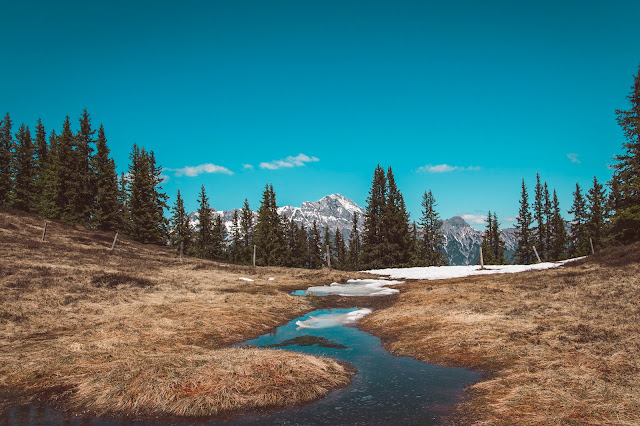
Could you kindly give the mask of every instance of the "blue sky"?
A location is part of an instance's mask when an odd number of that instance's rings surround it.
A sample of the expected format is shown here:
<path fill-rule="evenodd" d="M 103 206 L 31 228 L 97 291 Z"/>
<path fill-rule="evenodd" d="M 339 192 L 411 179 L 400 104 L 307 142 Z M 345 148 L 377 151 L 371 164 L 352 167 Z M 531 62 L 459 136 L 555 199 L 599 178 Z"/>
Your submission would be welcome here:
<path fill-rule="evenodd" d="M 422 192 L 433 190 L 441 216 L 486 215 L 487 210 L 497 211 L 505 226 L 516 215 L 522 177 L 532 189 L 537 171 L 558 192 L 562 207 L 568 210 L 575 182 L 588 187 L 594 175 L 605 182 L 610 176 L 611 157 L 620 152 L 623 136 L 615 121 L 614 109 L 629 107 L 626 98 L 640 59 L 638 25 L 640 2 L 615 0 L 607 2 L 573 1 L 250 1 L 204 2 L 120 1 L 68 2 L 2 1 L 0 112 L 8 111 L 16 123 L 34 125 L 40 116 L 48 130 L 59 130 L 66 114 L 76 123 L 83 108 L 88 109 L 96 126 L 102 123 L 119 170 L 125 170 L 133 142 L 154 151 L 168 178 L 164 186 L 172 201 L 180 188 L 190 209 L 195 209 L 198 189 L 204 183 L 215 209 L 239 208 L 246 196 L 256 208 L 265 182 L 274 183 L 279 205 L 296 205 L 337 191 L 364 206 L 375 165 L 391 166 L 413 218 L 418 218 Z"/>

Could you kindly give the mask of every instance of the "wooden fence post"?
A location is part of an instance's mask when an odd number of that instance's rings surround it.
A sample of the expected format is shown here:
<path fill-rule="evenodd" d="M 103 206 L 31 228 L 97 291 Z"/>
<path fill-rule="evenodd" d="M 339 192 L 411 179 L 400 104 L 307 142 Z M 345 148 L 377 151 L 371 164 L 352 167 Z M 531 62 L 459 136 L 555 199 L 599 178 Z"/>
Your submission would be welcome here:
<path fill-rule="evenodd" d="M 253 256 L 253 266 L 255 269 L 256 263 L 256 245 L 254 245 Z"/>
<path fill-rule="evenodd" d="M 595 252 L 592 239 L 591 237 L 589 238 L 591 247 L 592 254 L 595 254 Z"/>
<path fill-rule="evenodd" d="M 480 252 L 480 256 L 481 270 L 485 269 L 484 268 L 483 251 L 481 247 Z"/>
<path fill-rule="evenodd" d="M 47 229 L 48 222 L 45 221 L 45 223 L 42 235 L 41 242 L 44 242 L 45 240 L 46 233 Z"/>
<path fill-rule="evenodd" d="M 182 263 L 183 259 L 183 254 L 184 242 L 181 242 L 180 245 L 180 260 Z"/>
<path fill-rule="evenodd" d="M 329 245 L 326 245 L 326 251 L 327 261 L 328 269 L 331 269 L 331 262 L 330 249 Z"/>
<path fill-rule="evenodd" d="M 116 232 L 111 248 L 111 251 L 113 251 L 118 237 L 118 232 Z"/>
<path fill-rule="evenodd" d="M 536 247 L 534 245 L 533 248 L 535 254 L 538 261 L 538 263 L 542 263 L 537 251 Z"/>

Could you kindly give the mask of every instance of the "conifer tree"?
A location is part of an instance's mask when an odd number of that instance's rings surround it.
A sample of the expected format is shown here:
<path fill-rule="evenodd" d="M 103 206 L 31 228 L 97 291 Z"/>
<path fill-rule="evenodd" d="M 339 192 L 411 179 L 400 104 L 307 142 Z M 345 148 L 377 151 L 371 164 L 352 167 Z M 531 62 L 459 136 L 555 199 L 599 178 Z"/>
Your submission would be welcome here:
<path fill-rule="evenodd" d="M 536 183 L 534 195 L 534 204 L 533 208 L 534 214 L 534 219 L 536 223 L 534 236 L 535 240 L 535 246 L 540 257 L 544 260 L 546 233 L 545 225 L 544 202 L 544 196 L 543 187 L 541 183 L 539 174 L 537 172 L 536 177 Z"/>
<path fill-rule="evenodd" d="M 588 220 L 588 214 L 584 197 L 582 195 L 580 186 L 576 183 L 576 189 L 573 193 L 574 199 L 572 207 L 569 213 L 573 215 L 573 220 L 571 224 L 570 235 L 569 255 L 573 257 L 584 256 L 590 252 L 589 246 L 588 233 L 586 225 Z"/>
<path fill-rule="evenodd" d="M 257 222 L 255 226 L 255 231 L 254 236 L 257 246 L 257 262 L 261 265 L 279 266 L 284 264 L 286 258 L 285 251 L 286 247 L 285 245 L 284 228 L 281 222 L 281 218 L 277 211 L 276 195 L 272 185 L 266 185 L 258 212 Z"/>
<path fill-rule="evenodd" d="M 209 204 L 209 200 L 206 194 L 204 185 L 203 184 L 197 201 L 199 206 L 198 211 L 198 216 L 199 222 L 196 228 L 196 253 L 198 257 L 209 259 L 213 258 L 212 248 L 213 234 L 212 236 L 213 226 L 213 213 Z"/>
<path fill-rule="evenodd" d="M 410 257 L 409 266 L 415 267 L 421 265 L 420 257 L 421 245 L 421 240 L 418 236 L 418 229 L 417 225 L 415 221 L 413 221 L 410 228 L 411 241 L 410 242 Z"/>
<path fill-rule="evenodd" d="M 252 262 L 253 244 L 253 232 L 254 224 L 253 222 L 254 216 L 247 199 L 245 198 L 241 213 L 240 221 L 242 238 L 241 263 L 248 263 Z"/>
<path fill-rule="evenodd" d="M 423 194 L 422 201 L 423 210 L 419 225 L 422 230 L 422 238 L 420 250 L 420 259 L 421 265 L 430 266 L 440 266 L 446 264 L 446 261 L 443 249 L 444 236 L 440 230 L 441 224 L 436 208 L 436 201 L 431 190 Z"/>
<path fill-rule="evenodd" d="M 113 159 L 108 157 L 110 153 L 102 124 L 98 131 L 98 138 L 96 142 L 96 154 L 92 159 L 92 165 L 91 169 L 95 174 L 91 180 L 95 185 L 95 201 L 92 206 L 91 224 L 102 231 L 117 231 L 121 225 L 120 208 L 118 197 L 118 180 Z"/>
<path fill-rule="evenodd" d="M 308 239 L 309 237 L 305 227 L 302 223 L 298 230 L 298 234 L 296 240 L 296 246 L 294 250 L 296 254 L 296 263 L 298 267 L 310 268 L 310 259 Z"/>
<path fill-rule="evenodd" d="M 334 243 L 335 247 L 335 266 L 333 262 L 332 265 L 337 269 L 344 270 L 347 262 L 347 251 L 343 235 L 337 227 L 335 233 L 335 239 Z"/>
<path fill-rule="evenodd" d="M 314 269 L 318 269 L 322 267 L 324 262 L 323 261 L 321 245 L 321 239 L 320 232 L 317 226 L 317 221 L 314 219 L 312 227 L 309 234 L 309 238 L 308 242 L 309 248 L 309 268 Z"/>
<path fill-rule="evenodd" d="M 493 216 L 492 231 L 491 229 L 493 246 L 492 247 L 494 262 L 499 265 L 506 264 L 505 253 L 505 244 L 502 240 L 500 235 L 498 218 L 496 213 L 494 212 Z"/>
<path fill-rule="evenodd" d="M 35 205 L 35 210 L 42 213 L 44 190 L 46 182 L 46 178 L 45 174 L 48 154 L 48 149 L 45 129 L 40 119 L 38 119 L 36 129 L 35 144 L 34 148 L 35 154 L 34 168 L 35 184 L 35 195 L 34 199 Z"/>
<path fill-rule="evenodd" d="M 615 157 L 616 162 L 613 176 L 610 186 L 613 194 L 615 185 L 615 202 L 616 206 L 610 221 L 610 239 L 614 242 L 620 244 L 627 244 L 640 240 L 640 65 L 628 97 L 630 105 L 629 110 L 616 110 L 617 122 L 623 131 L 626 141 L 623 145 L 625 153 Z"/>
<path fill-rule="evenodd" d="M 396 184 L 391 166 L 387 168 L 387 192 L 386 201 L 383 209 L 382 222 L 384 255 L 383 264 L 390 266 L 403 266 L 408 264 L 410 260 L 410 245 L 411 237 L 409 229 L 409 218 L 403 197 Z"/>
<path fill-rule="evenodd" d="M 384 170 L 378 165 L 375 170 L 364 216 L 364 229 L 362 239 L 362 246 L 361 261 L 364 267 L 372 269 L 388 266 L 385 262 L 386 256 L 387 244 L 386 237 L 387 233 L 384 229 L 383 215 L 385 210 L 387 190 L 387 181 Z"/>
<path fill-rule="evenodd" d="M 59 166 L 58 145 L 58 137 L 54 129 L 49 135 L 49 147 L 46 160 L 43 164 L 43 184 L 42 193 L 40 201 L 40 212 L 43 216 L 54 219 L 60 217 L 61 212 L 58 203 L 58 194 L 60 190 L 59 184 L 57 167 Z"/>
<path fill-rule="evenodd" d="M 0 122 L 0 205 L 7 205 L 10 201 L 10 195 L 12 191 L 12 179 L 11 160 L 13 156 L 13 151 L 14 147 L 12 131 L 12 122 L 9 113 L 6 113 L 5 117 Z"/>
<path fill-rule="evenodd" d="M 354 213 L 352 221 L 352 227 L 350 235 L 349 245 L 348 250 L 348 269 L 353 270 L 357 270 L 361 269 L 361 257 L 362 253 L 360 233 L 358 227 L 358 213 Z"/>
<path fill-rule="evenodd" d="M 79 198 L 81 182 L 77 173 L 76 154 L 74 151 L 74 138 L 71 128 L 69 117 L 67 115 L 63 127 L 62 132 L 57 139 L 57 154 L 56 163 L 54 167 L 55 172 L 55 176 L 52 177 L 55 181 L 54 185 L 57 189 L 55 196 L 56 209 L 59 213 L 59 218 L 69 223 L 81 223 L 81 218 L 78 214 L 78 210 L 73 202 Z"/>
<path fill-rule="evenodd" d="M 179 251 L 181 243 L 185 253 L 189 251 L 192 237 L 192 231 L 188 214 L 186 212 L 183 200 L 180 191 L 178 189 L 175 203 L 173 209 L 173 213 L 170 222 L 171 228 L 169 241 L 171 246 L 175 248 Z"/>
<path fill-rule="evenodd" d="M 95 130 L 91 126 L 91 118 L 85 108 L 79 120 L 80 125 L 77 133 L 73 138 L 74 153 L 73 166 L 74 179 L 78 181 L 77 191 L 74 192 L 71 201 L 72 206 L 75 210 L 75 215 L 80 223 L 87 225 L 90 221 L 96 192 L 95 187 L 94 175 L 91 165 L 91 155 L 93 151 L 92 145 L 94 141 Z"/>
<path fill-rule="evenodd" d="M 221 261 L 225 259 L 226 237 L 226 229 L 223 223 L 221 214 L 214 214 L 212 236 L 212 241 L 211 248 L 212 258 L 215 260 Z"/>
<path fill-rule="evenodd" d="M 131 164 L 129 168 L 128 185 L 129 202 L 128 206 L 131 225 L 131 236 L 137 241 L 145 243 L 163 244 L 166 240 L 167 231 L 163 212 L 166 207 L 166 195 L 162 193 L 160 185 L 162 181 L 161 170 L 156 164 L 153 151 L 148 152 L 143 148 L 139 148 L 134 144 L 131 155 Z"/>
<path fill-rule="evenodd" d="M 233 211 L 231 233 L 231 241 L 229 245 L 229 261 L 232 263 L 240 263 L 241 261 L 240 255 L 242 251 L 242 229 L 240 223 L 240 215 L 238 209 L 234 209 Z"/>
<path fill-rule="evenodd" d="M 127 235 L 131 235 L 131 218 L 129 212 L 129 205 L 128 182 L 127 177 L 123 171 L 118 181 L 118 188 L 119 228 L 123 233 Z"/>
<path fill-rule="evenodd" d="M 547 183 L 545 181 L 544 186 L 544 205 L 543 210 L 545 226 L 543 252 L 542 258 L 545 260 L 550 260 L 551 245 L 552 233 L 552 229 L 551 224 L 553 216 L 552 207 L 550 196 Z"/>
<path fill-rule="evenodd" d="M 333 257 L 332 253 L 334 252 L 334 245 L 332 241 L 331 231 L 327 225 L 324 230 L 324 235 L 322 241 L 322 246 L 321 246 L 323 254 L 324 264 L 327 265 L 329 264 L 329 259 L 327 259 L 327 245 L 329 248 L 328 252 L 329 256 Z M 332 263 L 335 263 L 333 258 L 331 259 Z"/>
<path fill-rule="evenodd" d="M 565 225 L 562 217 L 558 199 L 555 188 L 553 192 L 552 211 L 552 216 L 550 228 L 551 228 L 550 260 L 558 261 L 566 258 L 567 234 Z"/>
<path fill-rule="evenodd" d="M 514 253 L 514 257 L 519 264 L 530 264 L 534 262 L 535 256 L 533 251 L 534 239 L 531 228 L 532 220 L 531 214 L 529 206 L 527 190 L 523 178 L 522 183 L 522 190 L 520 204 L 519 215 L 516 222 L 516 227 L 515 234 L 517 241 L 517 248 Z"/>
<path fill-rule="evenodd" d="M 31 135 L 29 127 L 22 124 L 15 136 L 15 155 L 12 167 L 14 174 L 12 201 L 13 207 L 27 212 L 34 211 L 36 206 L 35 191 L 36 178 L 35 174 L 34 151 Z"/>
<path fill-rule="evenodd" d="M 283 219 L 283 223 L 285 224 L 285 239 L 286 243 L 285 266 L 290 267 L 299 267 L 299 253 L 296 253 L 297 247 L 298 229 L 297 225 L 293 219 Z"/>
<path fill-rule="evenodd" d="M 483 235 L 481 246 L 484 264 L 490 265 L 492 264 L 496 264 L 496 260 L 494 254 L 494 246 L 496 245 L 494 240 L 495 236 L 494 233 L 493 216 L 489 210 L 487 218 L 487 227 Z"/>
<path fill-rule="evenodd" d="M 608 201 L 605 190 L 602 184 L 600 184 L 594 175 L 593 182 L 593 187 L 589 190 L 587 195 L 588 207 L 588 217 L 586 226 L 588 235 L 592 240 L 595 249 L 602 247 L 608 213 L 607 208 Z"/>

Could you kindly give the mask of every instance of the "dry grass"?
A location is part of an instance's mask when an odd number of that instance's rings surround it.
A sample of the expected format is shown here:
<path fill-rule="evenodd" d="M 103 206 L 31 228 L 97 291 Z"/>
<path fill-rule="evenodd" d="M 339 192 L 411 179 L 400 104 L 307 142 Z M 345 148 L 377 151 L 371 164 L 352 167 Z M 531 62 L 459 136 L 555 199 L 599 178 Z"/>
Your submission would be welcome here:
<path fill-rule="evenodd" d="M 483 381 L 471 387 L 472 398 L 461 406 L 456 421 L 465 424 L 640 424 L 640 244 L 613 249 L 559 269 L 510 275 L 494 275 L 442 281 L 429 281 L 402 285 L 397 301 L 391 308 L 377 311 L 363 320 L 362 326 L 380 336 L 391 351 L 426 361 L 485 370 L 489 372 Z"/>
<path fill-rule="evenodd" d="M 314 308 L 312 300 L 288 295 L 291 290 L 348 278 L 339 272 L 233 266 L 190 258 L 181 263 L 173 251 L 120 239 L 114 252 L 108 250 L 114 235 L 56 223 L 49 223 L 46 243 L 40 243 L 43 221 L 39 217 L 0 209 L 0 409 L 34 400 L 53 402 L 62 407 L 102 414 L 145 416 L 171 416 L 214 415 L 247 409 L 297 404 L 322 397 L 331 390 L 348 384 L 351 370 L 332 360 L 283 351 L 229 348 L 233 344 L 269 331 L 281 324 Z M 240 281 L 241 276 L 252 278 L 254 282 Z"/>

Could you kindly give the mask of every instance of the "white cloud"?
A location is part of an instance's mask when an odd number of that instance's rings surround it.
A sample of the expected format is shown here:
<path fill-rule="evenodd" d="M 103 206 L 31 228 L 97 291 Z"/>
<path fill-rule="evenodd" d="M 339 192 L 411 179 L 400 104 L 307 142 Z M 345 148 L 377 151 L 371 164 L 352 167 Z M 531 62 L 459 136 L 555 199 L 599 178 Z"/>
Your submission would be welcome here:
<path fill-rule="evenodd" d="M 254 166 L 250 164 L 243 164 L 243 168 L 245 169 L 252 170 L 254 169 Z"/>
<path fill-rule="evenodd" d="M 460 167 L 462 166 L 452 166 L 444 163 L 437 165 L 428 165 L 422 166 L 417 169 L 417 172 L 422 173 L 446 173 L 456 171 L 473 171 L 482 169 L 478 166 Z"/>
<path fill-rule="evenodd" d="M 164 169 L 166 170 L 175 172 L 175 176 L 179 177 L 182 176 L 195 177 L 202 174 L 207 173 L 220 173 L 230 175 L 234 173 L 225 167 L 217 165 L 211 163 L 208 163 L 195 166 L 186 166 L 182 168 L 176 169 Z"/>
<path fill-rule="evenodd" d="M 296 156 L 290 156 L 284 159 L 271 161 L 272 162 L 263 162 L 259 165 L 261 169 L 276 170 L 282 168 L 291 168 L 301 166 L 303 166 L 307 163 L 320 161 L 315 157 L 310 157 L 301 153 Z"/>
<path fill-rule="evenodd" d="M 460 216 L 466 221 L 472 224 L 479 225 L 485 224 L 486 216 L 486 215 L 465 214 L 461 214 Z"/>
<path fill-rule="evenodd" d="M 580 164 L 581 162 L 579 158 L 579 154 L 575 153 L 569 153 L 568 152 L 567 157 L 572 163 L 575 163 Z"/>
<path fill-rule="evenodd" d="M 517 221 L 518 218 L 516 217 L 507 217 L 503 219 L 503 222 L 513 223 Z"/>

